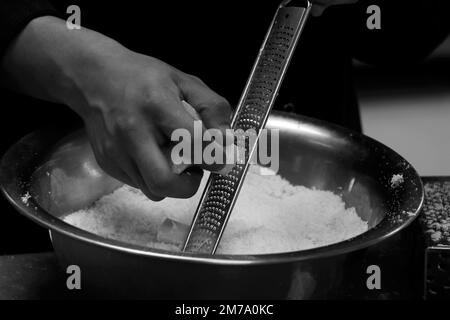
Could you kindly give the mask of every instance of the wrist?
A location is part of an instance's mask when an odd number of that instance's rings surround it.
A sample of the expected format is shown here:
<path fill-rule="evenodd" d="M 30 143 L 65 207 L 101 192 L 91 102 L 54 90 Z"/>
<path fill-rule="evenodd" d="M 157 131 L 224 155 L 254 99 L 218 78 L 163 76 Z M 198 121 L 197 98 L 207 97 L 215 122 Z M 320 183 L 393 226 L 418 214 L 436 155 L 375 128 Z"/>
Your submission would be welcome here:
<path fill-rule="evenodd" d="M 56 84 L 58 89 L 54 91 L 53 99 L 59 102 L 67 105 L 82 116 L 84 112 L 84 106 L 96 98 L 95 95 L 100 92 L 105 82 L 108 81 L 107 74 L 107 70 L 129 50 L 116 41 L 99 33 L 84 28 L 80 30 L 69 30 L 59 22 L 59 26 L 54 28 L 59 28 L 59 35 L 56 42 L 60 49 L 51 54 L 59 76 Z"/>
<path fill-rule="evenodd" d="M 66 22 L 58 18 L 49 16 L 44 16 L 32 20 L 22 31 L 10 45 L 1 62 L 3 82 L 11 89 L 39 98 L 58 103 L 66 104 L 79 113 L 89 87 L 95 85 L 95 81 L 100 82 L 99 70 L 105 67 L 105 61 L 111 60 L 114 55 L 120 55 L 128 50 L 115 41 L 98 33 L 85 28 L 78 30 L 69 30 L 66 26 Z"/>

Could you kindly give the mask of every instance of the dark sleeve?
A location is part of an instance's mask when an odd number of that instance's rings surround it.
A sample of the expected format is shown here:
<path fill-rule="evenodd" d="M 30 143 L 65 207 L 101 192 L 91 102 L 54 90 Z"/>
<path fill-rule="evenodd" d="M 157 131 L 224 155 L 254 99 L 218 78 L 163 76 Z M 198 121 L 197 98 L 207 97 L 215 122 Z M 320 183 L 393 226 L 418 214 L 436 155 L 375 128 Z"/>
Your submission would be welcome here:
<path fill-rule="evenodd" d="M 353 57 L 364 62 L 382 66 L 407 64 L 420 61 L 426 58 L 439 44 L 443 42 L 450 32 L 450 0 L 360 0 L 357 5 L 352 7 L 351 23 L 349 31 L 351 35 L 351 47 Z M 366 25 L 367 19 L 371 15 L 367 14 L 367 7 L 373 4 L 378 5 L 381 10 L 381 30 L 369 30 Z"/>
<path fill-rule="evenodd" d="M 19 34 L 24 27 L 33 19 L 40 16 L 49 15 L 60 16 L 60 15 L 47 0 L 0 0 L 0 57 L 3 55 L 6 49 L 15 36 Z"/>

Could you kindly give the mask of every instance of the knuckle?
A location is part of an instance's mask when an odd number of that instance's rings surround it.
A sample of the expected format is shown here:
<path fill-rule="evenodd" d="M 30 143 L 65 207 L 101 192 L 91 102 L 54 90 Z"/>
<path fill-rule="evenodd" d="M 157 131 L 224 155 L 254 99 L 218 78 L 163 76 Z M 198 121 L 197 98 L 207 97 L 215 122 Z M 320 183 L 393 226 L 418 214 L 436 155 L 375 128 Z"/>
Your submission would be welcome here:
<path fill-rule="evenodd" d="M 190 80 L 204 85 L 205 84 L 201 78 L 195 75 L 189 74 L 187 74 L 188 79 Z"/>
<path fill-rule="evenodd" d="M 199 105 L 197 105 L 198 108 L 203 109 L 221 109 L 226 111 L 231 109 L 226 99 L 218 95 L 213 95 L 213 96 L 203 102 Z"/>
<path fill-rule="evenodd" d="M 144 90 L 142 99 L 138 103 L 138 104 L 142 111 L 153 111 L 161 109 L 160 107 L 166 104 L 169 100 L 173 92 L 171 84 L 167 83 L 166 85 L 162 85 L 150 86 Z"/>
<path fill-rule="evenodd" d="M 174 83 L 174 81 L 177 77 L 177 73 L 171 68 L 162 67 L 155 70 L 152 70 L 146 73 L 146 77 L 144 82 L 142 83 L 145 83 L 144 87 L 148 87 L 145 89 L 153 89 L 161 87 L 164 87 L 170 84 Z"/>
<path fill-rule="evenodd" d="M 140 117 L 135 114 L 126 113 L 122 113 L 115 116 L 115 121 L 116 125 L 119 130 L 126 131 L 127 131 L 137 127 L 140 120 Z"/>
<path fill-rule="evenodd" d="M 231 108 L 229 102 L 223 97 L 219 95 L 216 99 L 215 104 L 220 107 L 226 109 L 231 110 Z"/>
<path fill-rule="evenodd" d="M 232 114 L 232 110 L 230 105 L 226 99 L 219 96 L 211 103 L 210 108 L 215 111 L 218 116 L 220 115 L 220 118 L 224 117 L 228 119 L 231 115 Z"/>
<path fill-rule="evenodd" d="M 153 88 L 149 88 L 151 89 L 148 89 L 146 94 L 143 100 L 143 106 L 157 106 L 164 102 L 164 97 L 160 90 L 157 90 Z"/>

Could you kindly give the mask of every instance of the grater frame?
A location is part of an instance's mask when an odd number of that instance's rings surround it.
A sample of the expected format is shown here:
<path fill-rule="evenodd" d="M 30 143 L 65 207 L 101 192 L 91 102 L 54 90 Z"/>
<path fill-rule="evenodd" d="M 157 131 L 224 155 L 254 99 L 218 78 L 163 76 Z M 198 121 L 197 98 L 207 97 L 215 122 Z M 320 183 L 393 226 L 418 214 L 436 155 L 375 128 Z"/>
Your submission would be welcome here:
<path fill-rule="evenodd" d="M 244 164 L 237 164 L 226 177 L 218 173 L 211 173 L 194 216 L 189 232 L 183 247 L 183 252 L 211 254 L 215 253 L 238 196 L 247 172 L 260 135 L 265 126 L 290 62 L 312 6 L 309 1 L 298 1 L 284 0 L 279 6 L 269 28 L 252 69 L 251 73 L 232 119 L 231 128 L 235 130 L 244 130 L 253 129 L 257 131 L 257 137 L 250 149 L 246 146 L 246 158 Z M 293 2 L 301 2 L 301 6 L 289 6 Z"/>

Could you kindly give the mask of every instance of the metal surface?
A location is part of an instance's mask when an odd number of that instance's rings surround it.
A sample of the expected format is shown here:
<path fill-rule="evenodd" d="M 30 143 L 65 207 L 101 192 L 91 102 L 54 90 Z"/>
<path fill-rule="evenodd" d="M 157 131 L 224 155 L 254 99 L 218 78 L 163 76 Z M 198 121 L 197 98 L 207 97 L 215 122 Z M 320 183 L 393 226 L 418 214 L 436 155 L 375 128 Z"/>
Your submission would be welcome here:
<path fill-rule="evenodd" d="M 341 195 L 348 206 L 355 207 L 360 217 L 369 222 L 370 230 L 352 239 L 331 245 L 297 252 L 265 255 L 199 255 L 186 253 L 174 254 L 104 238 L 84 231 L 64 223 L 60 218 L 66 213 L 89 205 L 99 197 L 117 187 L 119 183 L 105 175 L 96 165 L 86 137 L 82 132 L 59 141 L 63 133 L 48 130 L 31 134 L 22 139 L 5 154 L 2 160 L 0 178 L 3 193 L 22 214 L 51 230 L 53 245 L 63 267 L 73 264 L 79 265 L 83 271 L 83 289 L 99 296 L 150 298 L 290 298 L 300 299 L 337 297 L 342 288 L 348 286 L 354 275 L 347 272 L 360 261 L 359 249 L 365 248 L 392 236 L 412 222 L 418 214 L 423 200 L 422 182 L 414 169 L 400 156 L 390 149 L 369 138 L 340 127 L 309 118 L 273 112 L 267 123 L 267 128 L 280 128 L 280 174 L 294 184 L 331 191 Z M 394 189 L 391 184 L 393 174 L 402 174 L 405 182 Z M 31 197 L 25 204 L 21 199 L 28 191 Z"/>
<path fill-rule="evenodd" d="M 249 141 L 244 141 L 241 147 L 245 149 L 245 161 L 237 164 L 227 175 L 215 173 L 211 174 L 193 219 L 187 238 L 182 251 L 214 254 L 220 241 L 242 186 L 260 134 L 266 123 L 298 41 L 312 6 L 309 1 L 301 1 L 300 5 L 292 4 L 300 1 L 283 1 L 277 10 L 259 53 L 233 118 L 231 126 L 234 132 L 252 130 L 257 138 L 252 145 Z"/>

